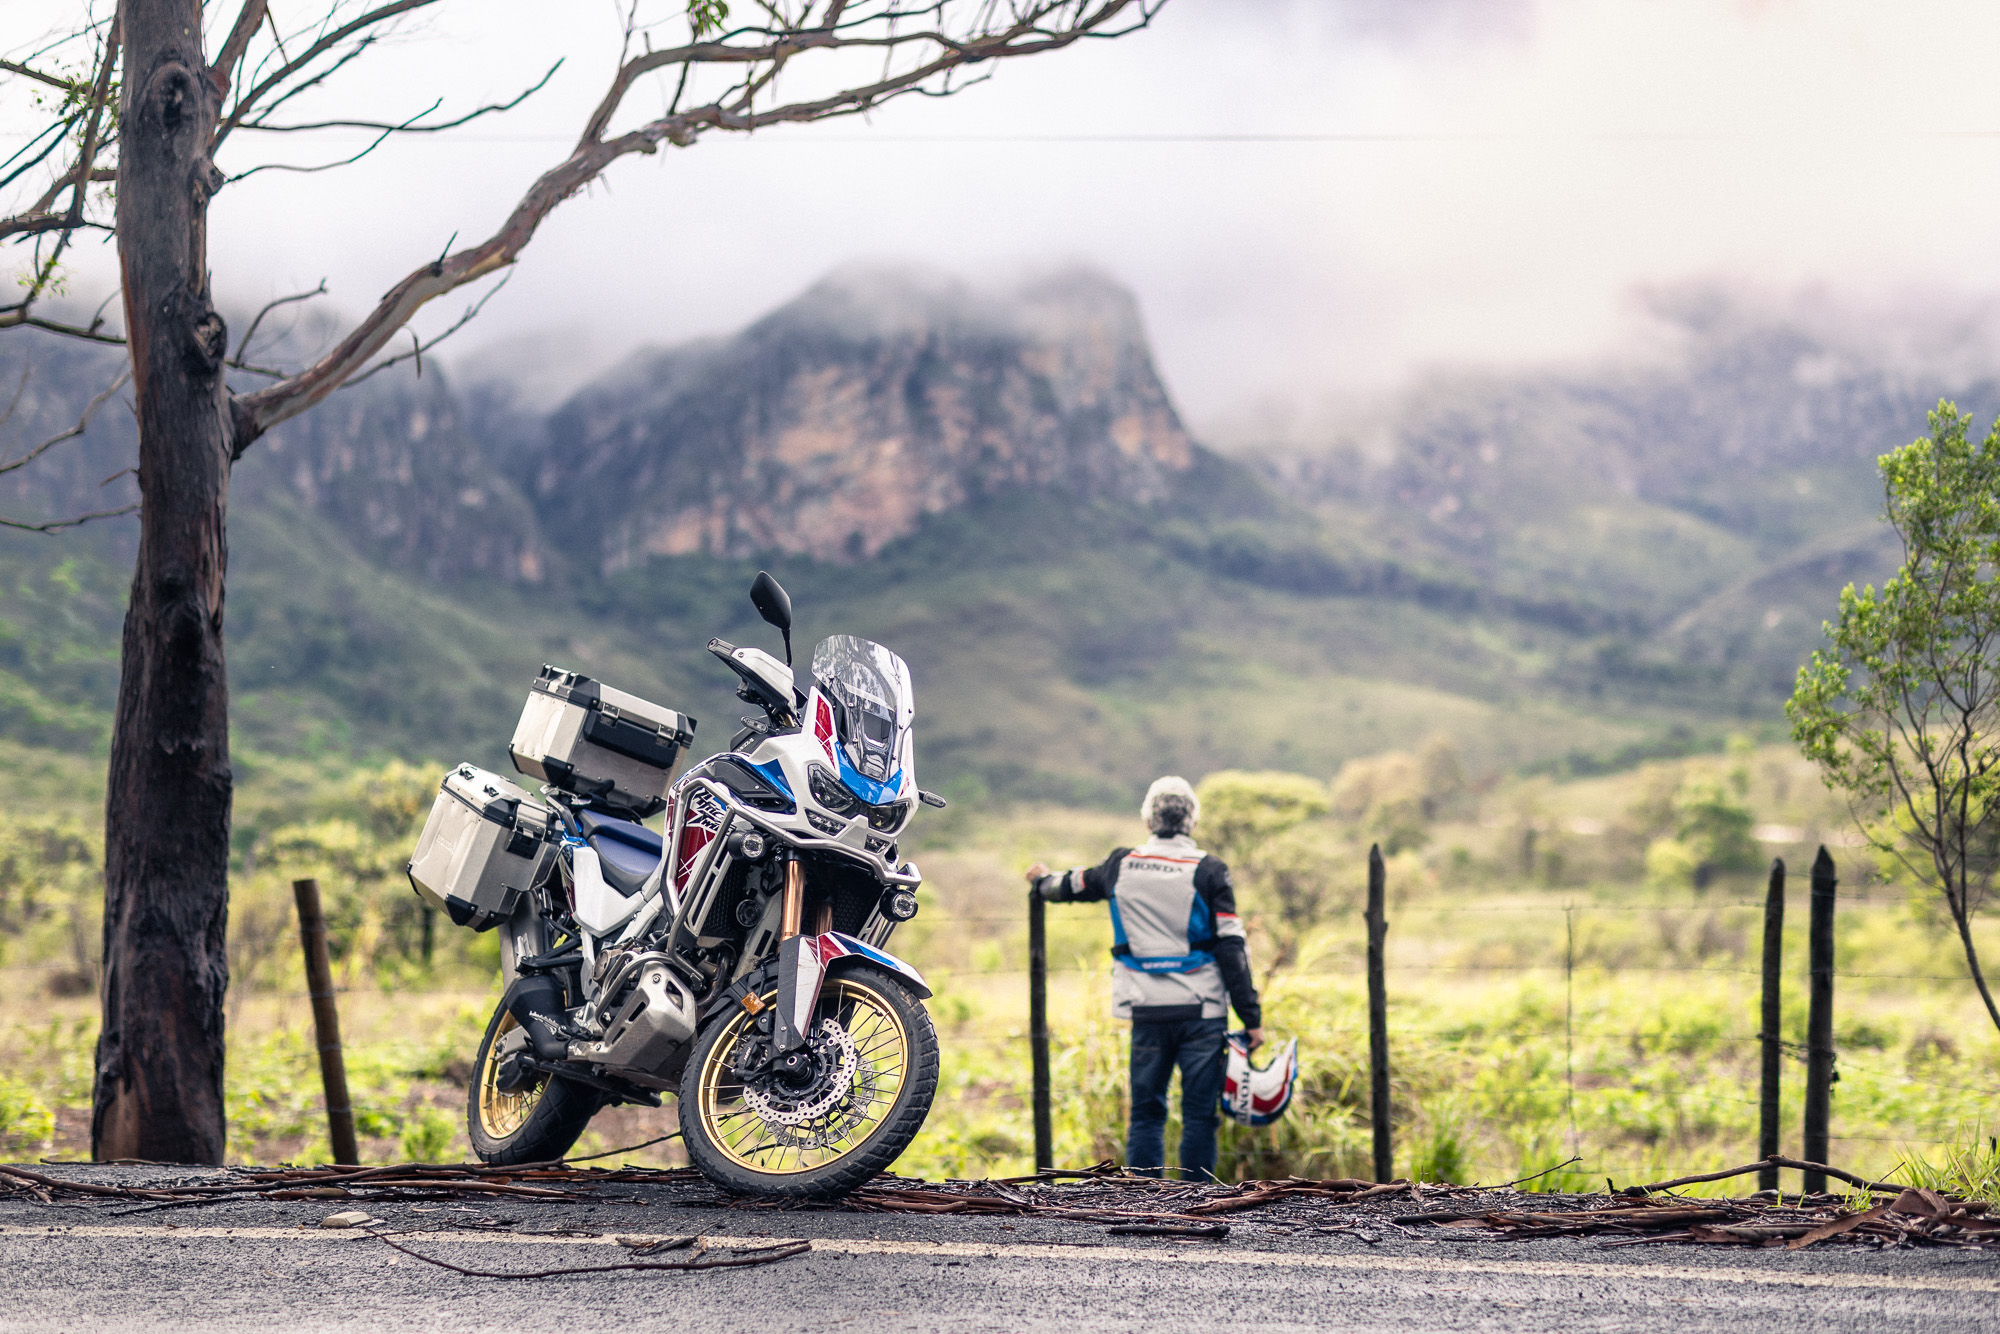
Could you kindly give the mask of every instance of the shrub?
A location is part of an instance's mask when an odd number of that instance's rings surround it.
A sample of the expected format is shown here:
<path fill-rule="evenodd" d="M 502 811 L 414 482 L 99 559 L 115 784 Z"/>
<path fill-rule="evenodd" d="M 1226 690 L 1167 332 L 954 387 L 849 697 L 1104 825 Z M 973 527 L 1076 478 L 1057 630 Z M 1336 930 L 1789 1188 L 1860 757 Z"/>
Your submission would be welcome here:
<path fill-rule="evenodd" d="M 1291 773 L 1226 770 L 1210 774 L 1198 785 L 1197 794 L 1202 804 L 1200 834 L 1204 842 L 1220 856 L 1231 863 L 1253 859 L 1265 842 L 1328 810 L 1328 792 L 1323 784 L 1309 777 Z"/>
<path fill-rule="evenodd" d="M 0 1074 L 0 1147 L 14 1152 L 31 1153 L 42 1151 L 49 1145 L 54 1132 L 55 1118 L 51 1110 L 28 1084 L 8 1075 Z"/>

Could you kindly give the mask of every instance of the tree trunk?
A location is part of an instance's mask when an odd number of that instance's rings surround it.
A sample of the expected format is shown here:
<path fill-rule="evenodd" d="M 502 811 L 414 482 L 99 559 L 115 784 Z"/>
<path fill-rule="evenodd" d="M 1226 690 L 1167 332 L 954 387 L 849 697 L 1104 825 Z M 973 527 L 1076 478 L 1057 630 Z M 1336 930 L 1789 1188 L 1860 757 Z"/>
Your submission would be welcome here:
<path fill-rule="evenodd" d="M 219 1164 L 225 1149 L 223 1096 L 227 886 L 231 793 L 223 622 L 226 498 L 232 439 L 222 367 L 227 333 L 209 298 L 204 214 L 219 178 L 206 153 L 222 98 L 203 61 L 200 0 L 123 0 L 119 7 L 124 62 L 117 233 L 139 434 L 140 546 L 125 624 L 106 807 L 103 1023 L 97 1051 L 92 1134 L 94 1157 Z"/>
<path fill-rule="evenodd" d="M 1961 892 L 1959 903 L 1953 904 L 1948 900 L 1961 941 L 1970 974 L 1996 1030 L 2000 1030 L 2000 1010 L 1983 974 L 1971 931 L 1971 912 L 1966 905 L 1970 902 L 1969 889 Z"/>

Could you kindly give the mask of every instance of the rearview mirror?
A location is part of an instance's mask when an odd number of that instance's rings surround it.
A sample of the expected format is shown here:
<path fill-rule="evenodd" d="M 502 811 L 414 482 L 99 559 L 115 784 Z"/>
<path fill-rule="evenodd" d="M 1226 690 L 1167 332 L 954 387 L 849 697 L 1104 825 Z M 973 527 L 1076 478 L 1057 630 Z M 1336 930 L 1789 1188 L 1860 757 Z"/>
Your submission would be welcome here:
<path fill-rule="evenodd" d="M 750 592 L 751 601 L 764 620 L 780 629 L 784 639 L 786 662 L 788 666 L 792 663 L 790 632 L 792 621 L 791 601 L 785 590 L 768 572 L 760 571 L 753 583 Z"/>

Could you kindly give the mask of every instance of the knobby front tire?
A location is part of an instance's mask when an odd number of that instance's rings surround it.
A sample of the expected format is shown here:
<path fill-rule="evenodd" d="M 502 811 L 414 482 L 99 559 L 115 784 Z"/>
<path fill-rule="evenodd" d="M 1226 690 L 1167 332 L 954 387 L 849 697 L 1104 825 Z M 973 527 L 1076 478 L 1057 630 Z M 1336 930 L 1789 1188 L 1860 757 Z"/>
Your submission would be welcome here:
<path fill-rule="evenodd" d="M 867 1182 L 897 1159 L 921 1128 L 936 1094 L 939 1050 L 934 1026 L 920 1001 L 890 973 L 857 965 L 827 980 L 810 1024 L 816 1035 L 831 1021 L 853 1046 L 854 1072 L 831 1105 L 799 1124 L 768 1121 L 733 1071 L 736 1049 L 756 1020 L 741 1008 L 712 1020 L 699 1036 L 682 1077 L 679 1118 L 689 1159 L 710 1181 L 730 1191 L 795 1198 L 822 1198 L 844 1194 Z M 775 985 L 760 996 L 766 1007 L 776 1004 Z"/>

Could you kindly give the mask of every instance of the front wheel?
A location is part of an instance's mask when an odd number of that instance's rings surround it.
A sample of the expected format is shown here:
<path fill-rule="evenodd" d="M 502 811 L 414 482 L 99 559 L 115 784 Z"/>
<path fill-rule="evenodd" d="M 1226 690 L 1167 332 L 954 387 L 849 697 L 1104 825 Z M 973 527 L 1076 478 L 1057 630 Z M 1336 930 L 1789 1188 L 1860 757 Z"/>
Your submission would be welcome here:
<path fill-rule="evenodd" d="M 854 966 L 826 982 L 809 1025 L 805 1068 L 778 1073 L 769 1059 L 775 986 L 763 993 L 759 1016 L 737 1008 L 711 1022 L 698 1037 L 683 1077 L 679 1096 L 684 1145 L 694 1166 L 720 1187 L 741 1192 L 801 1198 L 835 1196 L 856 1188 L 893 1163 L 923 1125 L 939 1078 L 936 1032 L 924 1007 L 906 988 L 881 970 Z"/>
<path fill-rule="evenodd" d="M 523 1079 L 507 1069 L 508 1059 L 526 1049 L 525 1034 L 512 1013 L 503 1006 L 496 1010 L 480 1046 L 468 1090 L 468 1136 L 474 1152 L 485 1163 L 508 1166 L 561 1159 L 572 1147 L 604 1100 L 597 1090 L 571 1080 L 547 1076 Z"/>

